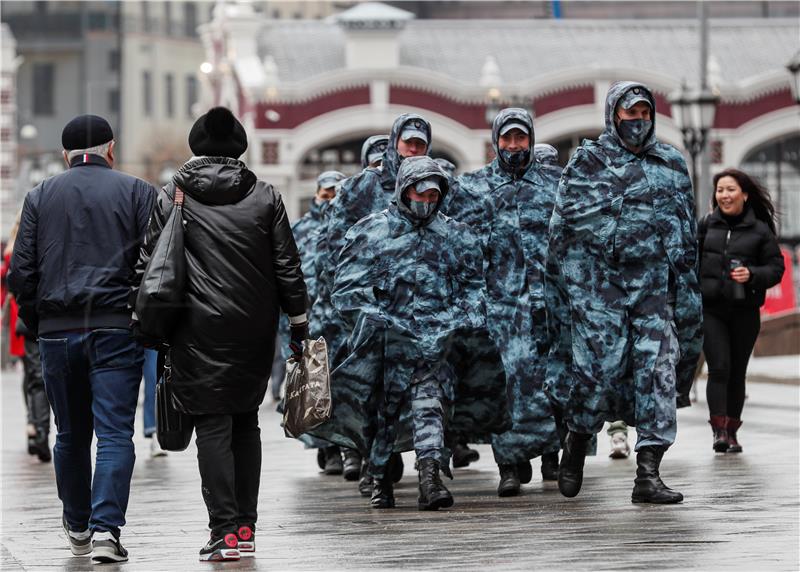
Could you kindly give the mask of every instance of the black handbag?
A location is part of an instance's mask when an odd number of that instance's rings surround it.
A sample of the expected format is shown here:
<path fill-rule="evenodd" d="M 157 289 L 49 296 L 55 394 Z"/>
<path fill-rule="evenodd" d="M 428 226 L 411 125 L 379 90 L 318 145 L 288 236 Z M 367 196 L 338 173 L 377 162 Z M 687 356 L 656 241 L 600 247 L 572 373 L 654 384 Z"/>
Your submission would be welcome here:
<path fill-rule="evenodd" d="M 179 410 L 176 406 L 173 394 L 172 369 L 168 357 L 163 372 L 156 387 L 156 435 L 161 448 L 168 451 L 182 451 L 186 449 L 191 441 L 194 427 L 193 421 L 191 416 Z"/>
<path fill-rule="evenodd" d="M 183 206 L 184 192 L 176 186 L 173 207 L 153 250 L 145 270 L 136 299 L 135 309 L 136 317 L 139 323 L 139 330 L 143 336 L 168 343 L 170 335 L 179 319 L 179 315 L 184 306 L 184 299 L 186 275 L 186 262 L 184 249 Z"/>

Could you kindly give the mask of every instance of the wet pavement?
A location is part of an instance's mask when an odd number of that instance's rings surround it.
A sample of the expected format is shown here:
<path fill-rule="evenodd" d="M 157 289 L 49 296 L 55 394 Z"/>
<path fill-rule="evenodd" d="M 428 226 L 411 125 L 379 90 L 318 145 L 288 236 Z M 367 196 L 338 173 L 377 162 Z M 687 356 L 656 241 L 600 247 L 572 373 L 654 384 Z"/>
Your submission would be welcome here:
<path fill-rule="evenodd" d="M 207 538 L 206 515 L 201 496 L 194 449 L 151 460 L 147 442 L 139 432 L 135 438 L 138 455 L 123 542 L 131 553 L 128 564 L 100 566 L 105 570 L 233 570 L 430 569 L 583 570 L 696 569 L 795 570 L 799 568 L 800 517 L 799 462 L 800 386 L 758 383 L 749 385 L 741 438 L 745 452 L 740 455 L 713 454 L 704 399 L 694 407 L 679 412 L 678 442 L 666 455 L 661 473 L 666 483 L 686 495 L 682 505 L 664 506 L 635 505 L 630 502 L 635 466 L 633 459 L 614 461 L 608 458 L 608 439 L 601 433 L 598 455 L 588 460 L 582 493 L 575 499 L 564 499 L 554 483 L 541 483 L 536 459 L 533 481 L 520 497 L 499 499 L 495 494 L 498 478 L 489 447 L 480 446 L 481 460 L 467 469 L 458 469 L 450 487 L 457 503 L 451 510 L 425 514 L 416 510 L 416 475 L 411 473 L 412 456 L 406 453 L 406 475 L 396 491 L 398 509 L 379 512 L 371 510 L 351 482 L 318 474 L 314 452 L 283 436 L 273 404 L 264 403 L 261 416 L 264 453 L 256 557 L 225 564 L 199 563 L 196 554 Z M 60 512 L 52 466 L 41 464 L 25 452 L 24 417 L 18 372 L 2 373 L 2 466 L 1 475 L 2 523 L 0 568 L 20 570 L 92 570 L 90 559 L 71 557 L 60 523 Z"/>

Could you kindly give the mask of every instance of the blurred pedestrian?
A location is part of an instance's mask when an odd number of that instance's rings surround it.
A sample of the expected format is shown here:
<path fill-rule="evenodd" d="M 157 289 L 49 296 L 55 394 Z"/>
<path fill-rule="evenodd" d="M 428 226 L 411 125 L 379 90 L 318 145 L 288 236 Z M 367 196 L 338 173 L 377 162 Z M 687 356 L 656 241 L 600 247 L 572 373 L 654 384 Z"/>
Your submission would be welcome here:
<path fill-rule="evenodd" d="M 605 109 L 605 129 L 597 141 L 584 141 L 563 171 L 550 230 L 548 271 L 553 272 L 546 286 L 557 292 L 548 310 L 565 318 L 564 330 L 572 338 L 565 368 L 569 374 L 548 380 L 548 392 L 568 430 L 558 476 L 559 489 L 564 496 L 575 497 L 581 489 L 585 459 L 591 438 L 607 422 L 622 420 L 637 429 L 637 472 L 631 502 L 668 504 L 683 501 L 682 494 L 667 487 L 660 478 L 660 462 L 677 435 L 677 395 L 689 393 L 702 341 L 700 290 L 696 272 L 696 236 L 693 192 L 683 156 L 674 148 L 656 140 L 656 97 L 646 86 L 635 82 L 615 82 L 608 91 Z"/>
<path fill-rule="evenodd" d="M 37 340 L 35 334 L 28 329 L 21 318 L 17 317 L 16 326 L 16 334 L 24 340 L 24 350 L 21 356 L 23 364 L 23 395 L 25 402 L 27 417 L 27 446 L 28 454 L 37 456 L 41 462 L 51 462 L 52 456 L 49 445 L 50 421 L 50 407 L 45 390 L 40 353 Z"/>
<path fill-rule="evenodd" d="M 156 404 L 155 399 L 156 387 L 158 380 L 158 351 L 154 349 L 145 349 L 144 354 L 143 373 L 144 389 L 143 412 L 143 430 L 145 438 L 150 442 L 149 451 L 151 459 L 166 456 L 167 452 L 161 448 L 156 435 L 157 426 L 156 421 Z"/>
<path fill-rule="evenodd" d="M 699 225 L 700 279 L 703 298 L 704 333 L 704 351 L 708 366 L 707 397 L 715 451 L 737 453 L 743 451 L 737 437 L 745 398 L 745 382 L 747 366 L 760 329 L 759 309 L 764 303 L 766 290 L 780 282 L 784 271 L 784 262 L 776 237 L 776 213 L 768 192 L 757 180 L 740 170 L 727 169 L 713 176 L 715 191 L 712 199 L 713 211 L 702 219 Z"/>
<path fill-rule="evenodd" d="M 239 158 L 247 150 L 247 138 L 243 126 L 226 107 L 214 107 L 196 121 L 187 138 L 194 156 L 185 163 L 158 195 L 137 269 L 142 274 L 176 199 L 182 196 L 187 272 L 185 291 L 186 307 L 169 340 L 173 394 L 178 407 L 193 418 L 203 496 L 209 516 L 210 538 L 200 552 L 201 561 L 238 560 L 241 552 L 253 552 L 262 457 L 258 410 L 267 390 L 280 311 L 289 316 L 292 354 L 298 356 L 309 333 L 306 317 L 306 293 L 300 260 L 280 194 L 270 185 L 259 180 Z"/>
<path fill-rule="evenodd" d="M 57 433 L 54 455 L 56 480 L 63 507 L 63 525 L 75 556 L 90 553 L 96 562 L 119 562 L 127 560 L 127 552 L 120 542 L 120 529 L 124 525 L 135 455 L 132 439 L 143 361 L 142 347 L 131 337 L 128 298 L 140 245 L 155 196 L 155 189 L 141 180 L 113 170 L 115 154 L 114 134 L 106 119 L 93 115 L 82 115 L 69 122 L 62 131 L 63 156 L 70 169 L 44 181 L 26 196 L 9 275 L 9 285 L 20 306 L 20 316 L 33 335 L 38 335 L 45 389 L 55 415 Z M 94 473 L 91 462 L 92 432 L 97 436 L 97 452 Z"/>

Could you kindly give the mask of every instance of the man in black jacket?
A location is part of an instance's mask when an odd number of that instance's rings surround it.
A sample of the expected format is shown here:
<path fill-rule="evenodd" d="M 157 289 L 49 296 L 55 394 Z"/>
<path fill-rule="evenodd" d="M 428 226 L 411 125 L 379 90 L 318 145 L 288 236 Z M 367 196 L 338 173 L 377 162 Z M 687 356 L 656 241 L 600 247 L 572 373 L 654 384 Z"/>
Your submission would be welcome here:
<path fill-rule="evenodd" d="M 104 118 L 88 114 L 71 120 L 62 131 L 62 144 L 69 169 L 40 183 L 25 199 L 9 275 L 9 285 L 18 302 L 23 320 L 34 333 L 38 333 L 45 386 L 58 428 L 54 456 L 58 493 L 63 505 L 63 523 L 73 555 L 91 554 L 96 562 L 118 562 L 127 560 L 127 552 L 118 540 L 125 518 L 135 457 L 132 439 L 144 350 L 131 336 L 127 303 L 140 246 L 155 197 L 155 189 L 143 181 L 113 170 L 114 144 L 112 128 Z M 94 475 L 91 466 L 91 445 L 93 430 L 98 440 Z"/>

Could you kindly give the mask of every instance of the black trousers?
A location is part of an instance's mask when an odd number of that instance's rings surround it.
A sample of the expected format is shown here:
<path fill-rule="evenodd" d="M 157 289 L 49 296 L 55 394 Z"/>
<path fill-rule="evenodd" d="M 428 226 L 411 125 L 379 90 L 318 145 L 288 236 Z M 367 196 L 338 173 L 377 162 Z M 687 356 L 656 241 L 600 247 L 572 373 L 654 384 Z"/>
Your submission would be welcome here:
<path fill-rule="evenodd" d="M 228 415 L 219 414 L 194 416 L 199 468 L 202 484 L 202 491 L 209 515 L 209 527 L 214 539 L 236 531 L 240 525 L 255 526 L 257 518 L 257 506 L 261 468 L 261 450 L 260 429 L 258 425 L 258 409 L 247 413 Z"/>
<path fill-rule="evenodd" d="M 24 338 L 24 355 L 22 359 L 24 368 L 23 387 L 23 394 L 25 398 L 28 424 L 32 425 L 36 428 L 39 438 L 46 438 L 50 431 L 50 408 L 44 385 L 41 360 L 38 342 Z"/>
<path fill-rule="evenodd" d="M 726 416 L 740 420 L 745 398 L 745 380 L 748 363 L 760 329 L 759 308 L 735 307 L 724 305 L 704 308 L 704 351 L 708 367 L 707 399 L 711 416 Z"/>

